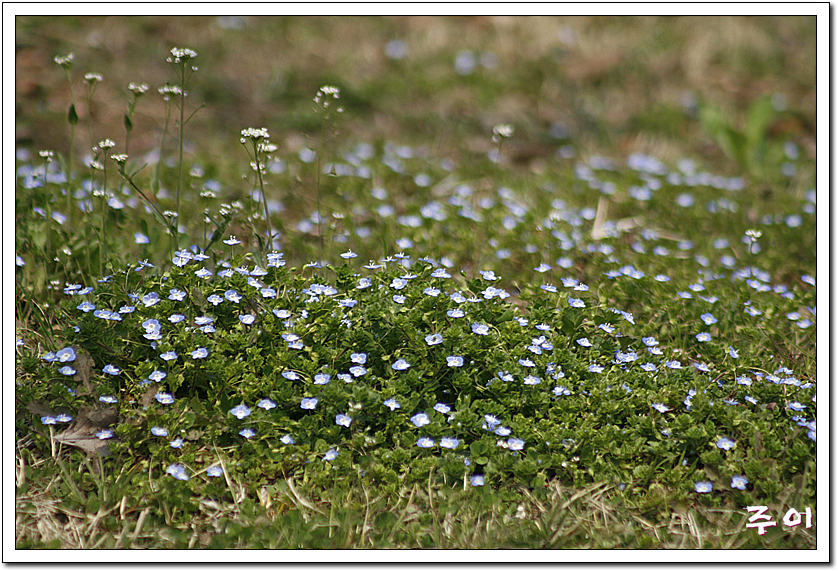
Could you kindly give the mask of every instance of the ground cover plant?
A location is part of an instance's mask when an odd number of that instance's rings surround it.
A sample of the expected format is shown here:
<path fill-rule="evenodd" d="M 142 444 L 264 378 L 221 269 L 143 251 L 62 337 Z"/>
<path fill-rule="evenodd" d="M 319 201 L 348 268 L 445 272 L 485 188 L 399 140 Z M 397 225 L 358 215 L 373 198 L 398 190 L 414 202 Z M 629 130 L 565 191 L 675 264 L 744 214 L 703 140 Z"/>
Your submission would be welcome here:
<path fill-rule="evenodd" d="M 454 133 L 478 141 L 441 154 L 423 129 L 407 126 L 392 102 L 415 88 L 419 115 L 429 93 L 468 86 L 489 105 L 509 91 L 527 94 L 527 81 L 550 60 L 546 54 L 511 78 L 493 74 L 505 52 L 459 50 L 409 59 L 407 42 L 393 39 L 378 46 L 387 72 L 359 87 L 333 69 L 280 90 L 287 116 L 221 128 L 225 141 L 205 137 L 214 97 L 202 79 L 215 65 L 210 48 L 167 44 L 148 65 L 170 73 L 160 86 L 132 82 L 117 121 L 96 118 L 95 95 L 109 80 L 80 70 L 81 56 L 53 53 L 52 72 L 71 86 L 57 119 L 67 151 L 19 146 L 16 164 L 16 402 L 18 547 L 98 547 L 327 548 L 378 547 L 813 548 L 815 527 L 778 525 L 761 534 L 747 527 L 749 506 L 766 505 L 775 516 L 816 507 L 816 285 L 814 156 L 806 146 L 814 112 L 772 88 L 746 102 L 738 115 L 711 101 L 687 101 L 664 122 L 643 112 L 624 128 L 677 140 L 676 122 L 702 133 L 710 152 L 660 157 L 637 149 L 621 154 L 606 144 L 613 127 L 589 118 L 599 142 L 574 137 L 560 120 L 541 133 L 532 118 L 463 125 Z M 288 36 L 323 22 L 215 20 L 218 28 L 280 26 Z M 390 114 L 386 138 L 360 126 L 372 106 Z M 804 39 L 807 26 L 757 20 L 752 26 Z M 571 51 L 576 29 L 596 38 L 598 24 L 580 28 L 553 22 Z M 612 93 L 607 68 L 578 81 Z M 159 128 L 141 132 L 141 109 L 155 105 Z M 19 21 L 21 32 L 51 25 L 34 18 Z M 584 93 L 575 102 L 584 117 L 602 112 L 588 107 Z M 654 39 L 673 49 L 665 25 Z M 287 132 L 305 133 L 292 151 Z"/>

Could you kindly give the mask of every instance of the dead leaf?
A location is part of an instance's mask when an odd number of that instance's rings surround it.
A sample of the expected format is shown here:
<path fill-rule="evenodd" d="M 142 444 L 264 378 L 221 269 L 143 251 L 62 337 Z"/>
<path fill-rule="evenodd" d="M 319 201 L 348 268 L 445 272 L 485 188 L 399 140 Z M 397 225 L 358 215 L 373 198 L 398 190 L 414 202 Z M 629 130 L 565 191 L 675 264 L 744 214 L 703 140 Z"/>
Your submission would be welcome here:
<path fill-rule="evenodd" d="M 74 380 L 81 383 L 83 387 L 83 391 L 77 390 L 77 395 L 80 396 L 93 393 L 93 387 L 90 381 L 91 377 L 91 373 L 94 365 L 94 361 L 87 352 L 76 346 L 72 346 L 76 354 L 76 359 L 74 363 L 74 367 L 77 371 L 74 376 Z"/>
<path fill-rule="evenodd" d="M 113 439 L 101 440 L 95 433 L 114 424 L 118 421 L 118 411 L 114 406 L 101 409 L 97 409 L 90 407 L 85 407 L 80 410 L 75 419 L 68 429 L 53 437 L 57 442 L 80 448 L 92 455 L 98 454 L 102 456 L 110 455 L 109 444 Z"/>
<path fill-rule="evenodd" d="M 159 391 L 159 388 L 157 384 L 150 384 L 140 398 L 140 403 L 143 409 L 146 409 L 151 402 Z"/>
<path fill-rule="evenodd" d="M 39 417 L 48 416 L 55 416 L 56 413 L 47 405 L 42 401 L 33 401 L 26 405 L 26 409 Z"/>

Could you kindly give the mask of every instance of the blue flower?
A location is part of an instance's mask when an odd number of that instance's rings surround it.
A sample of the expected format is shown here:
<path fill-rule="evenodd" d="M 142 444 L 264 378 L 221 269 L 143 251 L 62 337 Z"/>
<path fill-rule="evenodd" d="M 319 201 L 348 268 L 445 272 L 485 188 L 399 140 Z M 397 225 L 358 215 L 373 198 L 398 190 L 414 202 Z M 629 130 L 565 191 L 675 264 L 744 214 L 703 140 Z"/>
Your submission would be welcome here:
<path fill-rule="evenodd" d="M 215 306 L 216 306 L 223 302 L 223 298 L 217 294 L 211 294 L 211 295 L 207 297 L 207 300 Z"/>
<path fill-rule="evenodd" d="M 231 409 L 230 413 L 235 416 L 240 420 L 250 415 L 252 411 L 246 405 L 242 403 L 242 404 L 236 406 Z"/>
<path fill-rule="evenodd" d="M 589 366 L 588 368 L 589 372 L 598 373 L 600 373 L 604 371 L 604 367 L 598 364 L 595 363 L 590 365 Z"/>
<path fill-rule="evenodd" d="M 400 359 L 393 363 L 392 368 L 395 370 L 400 371 L 405 370 L 410 367 L 409 363 L 403 359 Z"/>
<path fill-rule="evenodd" d="M 507 444 L 509 449 L 515 451 L 523 450 L 525 445 L 525 441 L 521 439 L 515 438 L 511 438 L 507 440 Z"/>
<path fill-rule="evenodd" d="M 335 418 L 336 424 L 341 426 L 348 427 L 351 425 L 353 419 L 347 415 L 343 414 L 338 414 Z"/>
<path fill-rule="evenodd" d="M 411 416 L 410 421 L 417 427 L 421 427 L 430 423 L 430 419 L 426 413 L 421 412 Z"/>
<path fill-rule="evenodd" d="M 162 404 L 171 404 L 174 402 L 174 398 L 172 394 L 167 392 L 160 392 L 156 394 L 155 393 L 155 397 L 158 402 Z"/>
<path fill-rule="evenodd" d="M 64 366 L 59 369 L 58 372 L 64 375 L 69 376 L 76 374 L 76 370 L 69 366 Z"/>
<path fill-rule="evenodd" d="M 40 418 L 42 424 L 47 425 L 53 425 L 57 423 L 57 419 L 54 416 L 48 415 Z"/>
<path fill-rule="evenodd" d="M 211 278 L 212 274 L 209 270 L 205 268 L 201 268 L 201 269 L 194 271 L 195 275 L 201 278 L 206 279 Z"/>
<path fill-rule="evenodd" d="M 453 449 L 457 448 L 461 442 L 457 438 L 451 437 L 443 437 L 440 442 L 440 446 L 444 448 Z"/>
<path fill-rule="evenodd" d="M 585 302 L 583 300 L 574 298 L 569 298 L 568 301 L 570 307 L 577 308 L 585 308 L 586 306 Z"/>
<path fill-rule="evenodd" d="M 171 475 L 176 479 L 185 481 L 189 479 L 189 477 L 183 465 L 177 464 L 171 464 L 167 469 L 167 474 Z"/>
<path fill-rule="evenodd" d="M 505 371 L 499 371 L 497 374 L 498 378 L 499 378 L 505 382 L 513 382 L 514 378 L 509 372 Z"/>
<path fill-rule="evenodd" d="M 541 383 L 541 379 L 537 377 L 530 375 L 529 375 L 524 378 L 523 383 L 525 385 L 537 385 Z"/>
<path fill-rule="evenodd" d="M 262 409 L 269 410 L 274 408 L 277 406 L 275 402 L 267 398 L 263 398 L 257 403 L 257 407 L 264 408 Z"/>
<path fill-rule="evenodd" d="M 538 267 L 534 268 L 534 270 L 540 273 L 543 273 L 549 271 L 552 267 L 544 263 L 543 263 L 538 266 Z"/>
<path fill-rule="evenodd" d="M 457 308 L 455 309 L 449 310 L 445 313 L 450 317 L 455 318 L 459 318 L 464 317 L 465 314 L 463 310 Z"/>
<path fill-rule="evenodd" d="M 788 409 L 795 411 L 801 411 L 808 407 L 799 402 L 793 401 L 795 402 L 792 402 L 787 405 Z"/>
<path fill-rule="evenodd" d="M 434 447 L 435 443 L 433 439 L 428 437 L 420 437 L 417 441 L 416 445 L 422 448 L 429 448 Z"/>
<path fill-rule="evenodd" d="M 470 477 L 470 483 L 473 487 L 484 486 L 485 484 L 485 480 L 483 475 L 475 474 Z"/>
<path fill-rule="evenodd" d="M 695 491 L 698 493 L 708 493 L 713 491 L 713 486 L 712 482 L 708 481 L 699 481 L 695 483 Z"/>
<path fill-rule="evenodd" d="M 521 366 L 530 368 L 535 367 L 535 363 L 531 360 L 527 358 L 523 358 L 518 360 L 518 362 Z"/>
<path fill-rule="evenodd" d="M 168 297 L 168 299 L 176 301 L 181 301 L 186 297 L 186 292 L 176 289 L 170 289 L 170 294 Z"/>
<path fill-rule="evenodd" d="M 283 377 L 289 380 L 297 380 L 301 377 L 294 371 L 284 371 L 282 374 Z"/>
<path fill-rule="evenodd" d="M 324 461 L 331 461 L 337 458 L 339 453 L 337 449 L 331 448 L 333 449 L 328 450 L 324 455 Z"/>
<path fill-rule="evenodd" d="M 245 438 L 249 439 L 256 435 L 256 433 L 253 429 L 249 428 L 243 428 L 243 429 L 239 431 L 239 434 Z"/>
<path fill-rule="evenodd" d="M 208 355 L 208 351 L 207 349 L 203 347 L 199 347 L 199 348 L 195 350 L 190 353 L 193 359 L 199 359 L 206 358 Z"/>
<path fill-rule="evenodd" d="M 607 323 L 603 323 L 598 326 L 598 328 L 606 332 L 607 333 L 611 333 L 615 331 L 615 327 Z"/>
<path fill-rule="evenodd" d="M 446 414 L 451 411 L 451 407 L 443 403 L 436 403 L 433 408 L 436 411 L 442 414 Z"/>
<path fill-rule="evenodd" d="M 169 432 L 166 428 L 156 426 L 151 428 L 151 433 L 156 436 L 160 436 L 163 437 L 168 436 Z"/>
<path fill-rule="evenodd" d="M 749 482 L 746 476 L 742 475 L 736 475 L 738 476 L 733 476 L 730 484 L 731 488 L 742 490 L 746 490 L 746 486 Z"/>
<path fill-rule="evenodd" d="M 393 411 L 401 407 L 400 403 L 393 398 L 392 398 L 385 400 L 383 404 L 388 407 L 389 407 L 391 411 Z"/>
<path fill-rule="evenodd" d="M 357 257 L 357 256 L 358 255 L 351 251 L 351 249 L 346 252 L 339 255 L 344 259 L 349 259 Z"/>
<path fill-rule="evenodd" d="M 107 374 L 114 375 L 114 376 L 119 374 L 121 370 L 117 367 L 111 364 L 107 364 L 103 369 L 103 372 Z"/>
<path fill-rule="evenodd" d="M 237 239 L 235 235 L 231 235 L 230 238 L 226 239 L 222 241 L 223 243 L 231 246 L 241 244 L 241 241 Z"/>
<path fill-rule="evenodd" d="M 103 395 L 99 397 L 99 401 L 108 404 L 112 404 L 117 402 L 117 400 L 114 396 L 110 395 Z"/>
<path fill-rule="evenodd" d="M 301 408 L 307 410 L 314 410 L 318 402 L 318 397 L 312 397 L 310 398 L 302 398 L 300 406 Z"/>
<path fill-rule="evenodd" d="M 76 308 L 86 313 L 96 309 L 95 305 L 87 301 L 84 301 L 79 305 Z"/>
<path fill-rule="evenodd" d="M 76 355 L 72 347 L 69 347 L 58 350 L 55 354 L 55 359 L 61 362 L 71 362 L 76 359 Z"/>
<path fill-rule="evenodd" d="M 223 475 L 223 471 L 221 467 L 219 466 L 210 466 L 212 467 L 208 468 L 206 472 L 207 476 L 212 477 L 220 477 Z"/>
<path fill-rule="evenodd" d="M 495 426 L 499 425 L 502 422 L 498 418 L 492 415 L 487 414 L 483 416 L 485 422 L 483 426 L 484 430 L 493 430 Z"/>
<path fill-rule="evenodd" d="M 56 422 L 64 423 L 65 422 L 69 422 L 73 420 L 73 417 L 67 414 L 63 413 L 59 414 L 55 417 Z"/>
<path fill-rule="evenodd" d="M 543 290 L 551 293 L 555 293 L 557 292 L 557 288 L 553 285 L 549 284 L 544 284 L 539 287 Z"/>
<path fill-rule="evenodd" d="M 717 319 L 710 313 L 705 313 L 700 316 L 700 317 L 705 324 L 709 326 L 717 322 Z"/>
<path fill-rule="evenodd" d="M 177 355 L 175 351 L 169 351 L 160 355 L 160 358 L 166 361 L 168 361 L 173 360 L 177 358 Z"/>
<path fill-rule="evenodd" d="M 423 291 L 424 294 L 433 297 L 437 297 L 441 292 L 441 290 L 437 288 L 432 287 L 428 286 L 430 287 L 426 287 Z"/>
<path fill-rule="evenodd" d="M 462 367 L 464 362 L 463 357 L 461 356 L 447 356 L 446 358 L 448 367 Z"/>
<path fill-rule="evenodd" d="M 726 437 L 721 437 L 716 443 L 716 445 L 719 449 L 728 450 L 732 449 L 735 445 L 734 440 Z"/>
<path fill-rule="evenodd" d="M 672 361 L 668 361 L 664 363 L 665 366 L 672 369 L 682 369 L 682 366 L 680 362 L 681 361 L 673 360 Z"/>
<path fill-rule="evenodd" d="M 225 291 L 224 297 L 229 301 L 235 303 L 239 303 L 243 297 L 233 289 Z"/>
<path fill-rule="evenodd" d="M 738 353 L 733 347 L 729 347 L 728 353 L 731 357 L 735 359 L 739 357 Z"/>
<path fill-rule="evenodd" d="M 655 403 L 650 406 L 662 414 L 671 410 L 669 407 L 661 403 Z"/>
<path fill-rule="evenodd" d="M 641 339 L 643 340 L 642 341 L 647 347 L 651 347 L 659 345 L 659 342 L 653 337 L 645 337 Z"/>
<path fill-rule="evenodd" d="M 390 285 L 390 287 L 394 289 L 399 290 L 403 289 L 407 284 L 408 283 L 405 279 L 399 278 L 394 278 Z"/>
<path fill-rule="evenodd" d="M 184 441 L 181 437 L 169 442 L 170 447 L 178 449 L 182 448 Z"/>
<path fill-rule="evenodd" d="M 364 365 L 367 361 L 367 353 L 351 353 L 350 358 L 351 362 L 354 363 Z"/>
<path fill-rule="evenodd" d="M 143 296 L 141 300 L 146 307 L 150 307 L 156 304 L 160 301 L 159 294 L 151 292 Z"/>
<path fill-rule="evenodd" d="M 510 428 L 502 426 L 498 426 L 494 431 L 495 434 L 502 437 L 509 436 L 512 432 Z"/>
<path fill-rule="evenodd" d="M 425 341 L 428 346 L 431 346 L 439 344 L 443 342 L 443 338 L 441 334 L 437 333 L 433 334 L 430 334 L 425 337 Z"/>
<path fill-rule="evenodd" d="M 239 315 L 238 318 L 242 324 L 247 325 L 253 324 L 255 321 L 255 316 L 251 314 L 245 314 L 243 315 Z"/>
<path fill-rule="evenodd" d="M 321 385 L 328 384 L 331 378 L 330 374 L 322 373 L 323 372 L 315 374 L 314 379 L 314 384 Z"/>
<path fill-rule="evenodd" d="M 703 333 L 698 333 L 696 336 L 697 341 L 702 342 L 706 342 L 711 340 L 712 338 L 710 334 L 705 332 L 701 332 Z"/>
<path fill-rule="evenodd" d="M 95 435 L 101 440 L 109 439 L 113 437 L 114 435 L 113 431 L 109 429 L 103 429 L 96 432 Z"/>
<path fill-rule="evenodd" d="M 577 344 L 584 347 L 592 347 L 592 343 L 586 338 L 584 337 L 576 340 Z"/>
<path fill-rule="evenodd" d="M 473 333 L 480 335 L 488 335 L 489 331 L 489 326 L 485 324 L 481 323 L 473 323 L 471 327 Z"/>
<path fill-rule="evenodd" d="M 284 436 L 280 438 L 280 442 L 281 442 L 286 445 L 291 445 L 295 444 L 295 442 L 293 438 L 290 434 L 285 434 Z"/>

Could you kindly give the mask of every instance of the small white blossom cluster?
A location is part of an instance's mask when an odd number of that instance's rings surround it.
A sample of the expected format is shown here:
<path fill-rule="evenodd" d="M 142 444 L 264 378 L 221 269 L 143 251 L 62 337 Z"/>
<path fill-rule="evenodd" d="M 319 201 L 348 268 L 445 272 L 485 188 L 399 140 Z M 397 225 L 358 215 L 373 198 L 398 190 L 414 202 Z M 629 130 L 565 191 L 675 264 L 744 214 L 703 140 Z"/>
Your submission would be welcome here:
<path fill-rule="evenodd" d="M 321 87 L 318 91 L 313 101 L 324 110 L 328 109 L 331 103 L 330 98 L 335 100 L 339 99 L 340 91 L 338 87 L 326 85 Z M 343 108 L 338 106 L 336 110 L 339 114 L 343 112 Z"/>
<path fill-rule="evenodd" d="M 165 86 L 158 88 L 158 92 L 163 96 L 164 101 L 169 101 L 172 96 L 178 96 L 182 94 L 186 95 L 180 87 L 166 84 Z"/>
<path fill-rule="evenodd" d="M 85 83 L 88 83 L 95 86 L 95 83 L 103 81 L 103 76 L 100 74 L 91 72 L 84 75 L 84 79 Z"/>
<path fill-rule="evenodd" d="M 167 58 L 167 62 L 172 63 L 180 63 L 184 60 L 188 60 L 197 57 L 197 53 L 191 49 L 185 48 L 180 48 L 174 47 L 170 52 L 173 57 Z"/>
<path fill-rule="evenodd" d="M 65 56 L 55 56 L 54 61 L 56 64 L 64 68 L 69 68 L 71 65 L 74 58 L 74 53 L 70 53 Z"/>
<path fill-rule="evenodd" d="M 141 95 L 146 92 L 150 87 L 146 84 L 128 83 L 128 90 L 135 94 L 137 96 Z"/>
<path fill-rule="evenodd" d="M 268 132 L 267 128 L 246 128 L 241 131 L 242 139 L 241 137 L 240 142 L 244 145 L 247 139 L 258 140 L 264 138 L 266 139 L 270 136 Z"/>
<path fill-rule="evenodd" d="M 503 138 L 507 138 L 511 137 L 514 132 L 514 127 L 509 124 L 497 124 L 493 129 L 493 142 L 499 142 Z"/>

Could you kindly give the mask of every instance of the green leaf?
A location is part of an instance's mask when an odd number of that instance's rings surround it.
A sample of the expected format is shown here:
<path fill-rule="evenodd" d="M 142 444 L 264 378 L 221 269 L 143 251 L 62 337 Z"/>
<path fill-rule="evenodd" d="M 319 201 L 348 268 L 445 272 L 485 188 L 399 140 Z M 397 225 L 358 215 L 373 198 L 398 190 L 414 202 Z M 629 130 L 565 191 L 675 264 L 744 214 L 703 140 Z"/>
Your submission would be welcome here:
<path fill-rule="evenodd" d="M 129 134 L 133 129 L 133 125 L 131 120 L 128 114 L 124 115 L 123 123 L 126 130 Z"/>
<path fill-rule="evenodd" d="M 68 123 L 71 125 L 77 125 L 79 118 L 76 112 L 74 103 L 69 106 L 68 117 Z"/>

